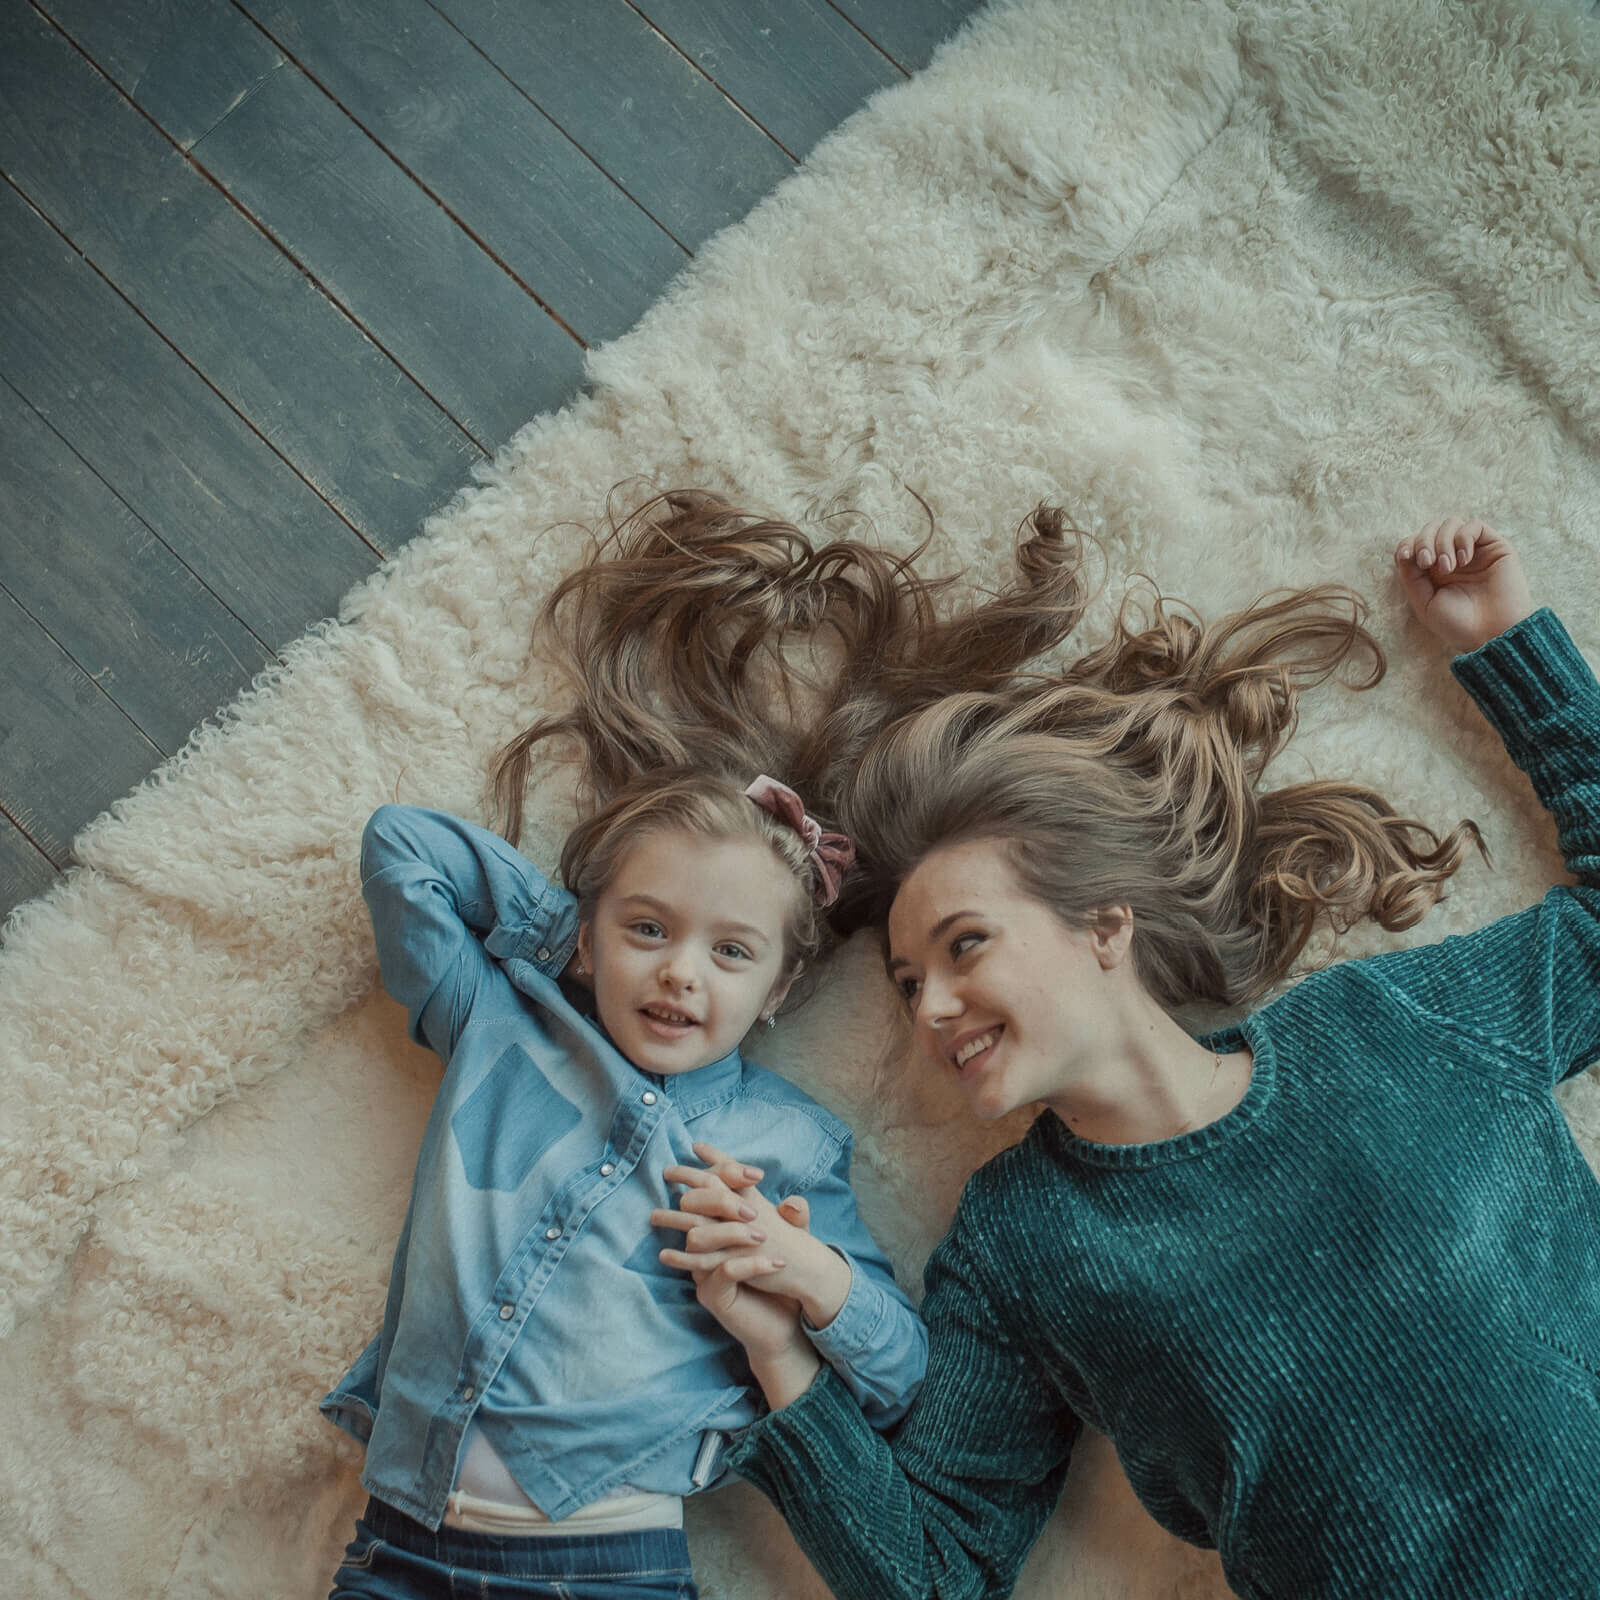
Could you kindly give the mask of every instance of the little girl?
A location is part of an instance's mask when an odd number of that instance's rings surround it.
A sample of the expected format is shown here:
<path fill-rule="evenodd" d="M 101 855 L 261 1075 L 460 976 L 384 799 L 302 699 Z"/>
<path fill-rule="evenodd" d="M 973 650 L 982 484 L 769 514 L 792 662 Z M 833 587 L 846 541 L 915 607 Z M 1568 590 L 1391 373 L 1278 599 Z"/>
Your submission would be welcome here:
<path fill-rule="evenodd" d="M 1175 1536 L 1218 1550 L 1229 1585 L 1248 1600 L 1575 1600 L 1600 1594 L 1600 1195 L 1551 1090 L 1600 1054 L 1600 687 L 1552 612 L 1534 609 L 1515 552 L 1488 527 L 1451 519 L 1398 546 L 1396 568 L 1419 620 L 1459 655 L 1453 668 L 1551 810 L 1576 885 L 1470 936 L 1326 967 L 1236 1025 L 1195 1040 L 1170 1015 L 1191 1000 L 1234 1003 L 1261 993 L 1303 943 L 1318 910 L 1412 921 L 1459 859 L 1462 835 L 1440 842 L 1352 784 L 1258 792 L 1254 778 L 1293 720 L 1293 669 L 1272 659 L 1326 631 L 1291 598 L 1201 630 L 1166 617 L 1027 696 L 965 696 L 905 719 L 871 750 L 843 813 L 890 888 L 888 960 L 922 1048 L 984 1118 L 1042 1101 L 1028 1136 L 975 1174 L 927 1270 L 928 1380 L 891 1442 L 870 1433 L 856 1404 L 804 1343 L 793 1313 L 749 1288 L 804 1293 L 798 1233 L 756 1196 L 754 1223 L 733 1211 L 744 1175 L 706 1146 L 726 1183 L 697 1168 L 668 1173 L 689 1188 L 669 1217 L 689 1238 L 663 1258 L 695 1273 L 701 1300 L 744 1338 L 772 1410 L 738 1441 L 731 1463 L 771 1496 L 840 1600 L 1005 1597 L 1056 1499 L 1083 1423 L 1109 1434 L 1136 1494 Z"/>
<path fill-rule="evenodd" d="M 446 1067 L 421 1147 L 380 1333 L 321 1407 L 367 1446 L 363 1483 L 372 1497 L 336 1578 L 333 1596 L 693 1596 L 682 1528 L 681 1498 L 719 1479 L 726 1441 L 754 1419 L 758 1405 L 742 1350 L 659 1260 L 650 1214 L 670 1200 L 661 1172 L 703 1140 L 741 1149 L 798 1202 L 816 1237 L 797 1240 L 809 1287 L 793 1304 L 806 1335 L 873 1428 L 898 1420 L 924 1373 L 926 1333 L 861 1222 L 849 1183 L 850 1131 L 800 1090 L 742 1059 L 739 1042 L 757 1021 L 768 1025 L 823 936 L 819 912 L 836 898 L 851 846 L 810 817 L 796 792 L 761 771 L 802 768 L 811 719 L 792 712 L 785 651 L 828 632 L 836 676 L 811 681 L 823 715 L 875 651 L 889 619 L 919 618 L 899 563 L 847 541 L 814 552 L 796 528 L 743 515 L 710 495 L 682 494 L 651 501 L 555 591 L 542 619 L 576 698 L 572 710 L 534 725 L 503 751 L 495 776 L 514 843 L 531 751 L 553 733 L 577 739 L 589 812 L 564 845 L 558 888 L 494 833 L 442 813 L 385 805 L 365 828 L 360 867 L 385 986 Z M 962 637 L 921 617 L 920 655 L 895 658 L 910 684 L 966 651 Z M 1018 620 L 1053 602 L 1046 583 L 1010 611 Z"/>

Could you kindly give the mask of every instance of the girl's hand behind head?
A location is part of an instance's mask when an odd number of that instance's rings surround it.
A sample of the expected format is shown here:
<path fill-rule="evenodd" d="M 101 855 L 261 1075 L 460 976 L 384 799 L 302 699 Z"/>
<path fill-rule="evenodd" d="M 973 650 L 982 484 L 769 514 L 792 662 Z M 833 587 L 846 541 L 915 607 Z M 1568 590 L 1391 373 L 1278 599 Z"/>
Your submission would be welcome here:
<path fill-rule="evenodd" d="M 1416 616 L 1423 625 L 1458 654 L 1470 652 L 1530 614 L 1535 608 L 1519 557 L 1506 539 L 1482 522 L 1451 518 L 1426 525 L 1417 536 L 1402 541 L 1394 553 L 1398 574 Z"/>

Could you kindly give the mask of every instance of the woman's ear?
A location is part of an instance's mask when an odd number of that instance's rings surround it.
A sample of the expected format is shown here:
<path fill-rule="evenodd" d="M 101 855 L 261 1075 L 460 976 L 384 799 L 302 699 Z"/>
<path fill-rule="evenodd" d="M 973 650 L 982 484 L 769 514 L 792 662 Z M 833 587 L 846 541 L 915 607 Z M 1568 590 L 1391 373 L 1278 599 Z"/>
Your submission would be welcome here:
<path fill-rule="evenodd" d="M 1133 915 L 1130 905 L 1121 905 L 1098 908 L 1094 914 L 1095 919 L 1089 930 L 1091 947 L 1102 969 L 1109 970 L 1122 964 L 1129 954 L 1133 933 Z"/>

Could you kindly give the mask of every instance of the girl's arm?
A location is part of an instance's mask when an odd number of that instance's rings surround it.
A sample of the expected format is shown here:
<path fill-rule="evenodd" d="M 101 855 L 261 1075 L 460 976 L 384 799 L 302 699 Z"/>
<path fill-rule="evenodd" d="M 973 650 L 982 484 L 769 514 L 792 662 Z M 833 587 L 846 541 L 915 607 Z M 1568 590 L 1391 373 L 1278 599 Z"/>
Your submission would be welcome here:
<path fill-rule="evenodd" d="M 572 896 L 552 885 L 501 837 L 447 813 L 387 804 L 374 813 L 363 832 L 361 859 L 362 890 L 370 912 L 384 986 L 410 1013 L 412 1035 L 448 1060 L 468 1015 L 492 992 L 514 1006 L 508 982 L 495 959 L 521 958 L 556 976 L 570 957 L 576 940 L 577 916 Z"/>
<path fill-rule="evenodd" d="M 728 1465 L 771 1497 L 838 1600 L 995 1600 L 1010 1595 L 1023 1562 L 1057 1501 L 1080 1424 L 1045 1377 L 1038 1353 L 1017 1339 L 995 1308 L 976 1255 L 964 1246 L 960 1218 L 929 1262 L 923 1311 L 930 1334 L 928 1377 L 904 1420 L 888 1439 L 871 1429 L 833 1368 L 820 1365 L 804 1386 L 805 1352 L 793 1345 L 788 1367 L 776 1345 L 766 1353 L 771 1411 L 747 1430 L 731 1449 Z M 701 1300 L 714 1299 L 721 1268 L 707 1278 Z"/>
<path fill-rule="evenodd" d="M 1514 550 L 1502 537 L 1480 523 L 1453 521 L 1433 525 L 1395 551 L 1399 575 L 1420 622 L 1460 653 L 1451 669 L 1476 702 L 1555 819 L 1563 859 L 1579 883 L 1551 890 L 1540 904 L 1461 938 L 1369 959 L 1363 969 L 1452 1026 L 1463 1026 L 1525 1063 L 1536 1082 L 1546 1085 L 1580 1071 L 1600 1054 L 1600 685 L 1553 612 L 1535 609 Z"/>

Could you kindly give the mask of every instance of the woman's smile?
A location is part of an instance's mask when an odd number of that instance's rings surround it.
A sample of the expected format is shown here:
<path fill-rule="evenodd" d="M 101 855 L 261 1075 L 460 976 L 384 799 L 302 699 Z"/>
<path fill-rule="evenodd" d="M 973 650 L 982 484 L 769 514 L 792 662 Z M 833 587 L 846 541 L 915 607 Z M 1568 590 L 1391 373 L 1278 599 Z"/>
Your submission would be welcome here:
<path fill-rule="evenodd" d="M 975 1073 L 994 1048 L 1003 1031 L 1003 1027 L 992 1027 L 979 1032 L 962 1035 L 952 1042 L 947 1052 L 949 1058 L 961 1074 L 970 1066 Z"/>

